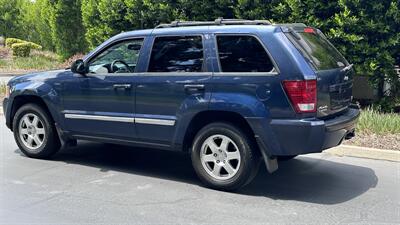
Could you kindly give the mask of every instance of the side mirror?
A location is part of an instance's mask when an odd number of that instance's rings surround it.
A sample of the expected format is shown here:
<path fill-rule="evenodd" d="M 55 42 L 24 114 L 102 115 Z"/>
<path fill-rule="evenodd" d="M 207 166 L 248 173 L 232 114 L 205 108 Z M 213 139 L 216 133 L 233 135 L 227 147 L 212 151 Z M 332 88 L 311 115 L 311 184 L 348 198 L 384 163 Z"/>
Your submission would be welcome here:
<path fill-rule="evenodd" d="M 76 61 L 72 63 L 71 67 L 71 71 L 74 73 L 78 73 L 79 74 L 84 75 L 88 73 L 88 69 L 85 64 L 83 60 L 81 59 L 80 59 L 76 60 Z"/>

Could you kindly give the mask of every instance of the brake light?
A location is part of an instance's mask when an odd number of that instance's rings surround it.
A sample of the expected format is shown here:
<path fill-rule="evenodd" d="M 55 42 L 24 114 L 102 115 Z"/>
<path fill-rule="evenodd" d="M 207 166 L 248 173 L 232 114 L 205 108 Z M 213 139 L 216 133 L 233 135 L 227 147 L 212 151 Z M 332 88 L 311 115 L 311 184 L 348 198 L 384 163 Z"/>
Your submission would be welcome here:
<path fill-rule="evenodd" d="M 315 34 L 316 33 L 314 29 L 310 27 L 306 27 L 305 29 L 304 27 L 304 32 L 306 33 L 310 33 Z"/>
<path fill-rule="evenodd" d="M 316 112 L 317 94 L 317 80 L 305 80 L 293 81 L 287 80 L 289 81 L 283 81 L 283 85 L 286 92 L 294 108 L 297 113 Z"/>

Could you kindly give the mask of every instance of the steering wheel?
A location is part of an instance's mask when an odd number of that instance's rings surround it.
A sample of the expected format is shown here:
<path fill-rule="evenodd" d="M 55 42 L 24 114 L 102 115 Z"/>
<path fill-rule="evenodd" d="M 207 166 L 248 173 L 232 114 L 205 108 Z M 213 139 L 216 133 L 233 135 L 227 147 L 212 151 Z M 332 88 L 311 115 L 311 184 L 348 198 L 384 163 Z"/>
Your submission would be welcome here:
<path fill-rule="evenodd" d="M 118 73 L 131 72 L 128 64 L 122 60 L 115 60 L 111 63 L 110 68 L 111 72 L 114 73 Z M 125 67 L 124 70 L 121 70 L 123 69 L 118 67 L 115 65 L 119 63 L 121 64 Z"/>

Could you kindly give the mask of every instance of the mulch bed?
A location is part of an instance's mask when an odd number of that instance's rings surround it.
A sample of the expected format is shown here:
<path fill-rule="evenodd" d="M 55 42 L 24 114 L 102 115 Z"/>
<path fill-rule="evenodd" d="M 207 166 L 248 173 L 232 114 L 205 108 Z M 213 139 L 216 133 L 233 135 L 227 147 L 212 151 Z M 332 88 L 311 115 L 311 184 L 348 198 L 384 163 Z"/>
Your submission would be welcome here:
<path fill-rule="evenodd" d="M 400 151 L 400 134 L 386 134 L 382 135 L 374 134 L 370 134 L 356 133 L 355 137 L 349 140 L 344 141 L 343 144 L 358 146 L 365 147 L 383 149 Z"/>

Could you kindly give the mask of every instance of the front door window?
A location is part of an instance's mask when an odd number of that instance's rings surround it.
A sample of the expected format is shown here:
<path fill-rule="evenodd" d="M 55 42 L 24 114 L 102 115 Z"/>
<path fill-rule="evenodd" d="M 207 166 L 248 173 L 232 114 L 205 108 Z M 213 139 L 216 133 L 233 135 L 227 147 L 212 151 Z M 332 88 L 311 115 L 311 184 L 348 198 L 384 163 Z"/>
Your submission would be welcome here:
<path fill-rule="evenodd" d="M 136 39 L 132 40 L 120 42 L 109 47 L 103 51 L 89 62 L 89 73 L 96 74 L 102 74 L 125 73 L 131 73 L 135 72 L 136 65 L 138 61 L 139 56 L 141 47 L 143 43 L 143 39 Z"/>

